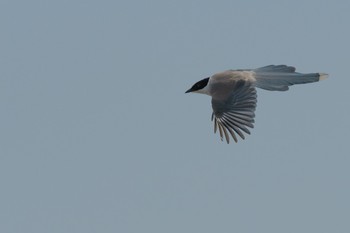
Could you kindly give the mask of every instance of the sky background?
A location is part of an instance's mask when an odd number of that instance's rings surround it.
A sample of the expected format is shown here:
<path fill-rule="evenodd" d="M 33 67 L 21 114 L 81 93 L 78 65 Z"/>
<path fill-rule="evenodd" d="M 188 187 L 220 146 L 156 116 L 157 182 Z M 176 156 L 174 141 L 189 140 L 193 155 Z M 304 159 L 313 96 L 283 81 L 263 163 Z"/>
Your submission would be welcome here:
<path fill-rule="evenodd" d="M 0 232 L 8 233 L 143 232 L 157 233 L 200 232 L 248 232 L 271 233 L 291 232 L 306 233 L 350 232 L 350 152 L 349 148 L 350 80 L 349 74 L 350 60 L 350 1 L 210 1 L 188 0 L 166 1 L 92 1 L 88 0 L 32 1 L 0 0 Z M 183 93 L 194 83 L 216 72 L 228 69 L 255 68 L 271 64 L 285 64 L 295 66 L 299 72 L 326 72 L 331 76 L 324 82 L 294 86 L 287 92 L 270 92 L 258 89 L 258 103 L 255 127 L 246 139 L 227 145 L 212 130 L 210 96 Z"/>

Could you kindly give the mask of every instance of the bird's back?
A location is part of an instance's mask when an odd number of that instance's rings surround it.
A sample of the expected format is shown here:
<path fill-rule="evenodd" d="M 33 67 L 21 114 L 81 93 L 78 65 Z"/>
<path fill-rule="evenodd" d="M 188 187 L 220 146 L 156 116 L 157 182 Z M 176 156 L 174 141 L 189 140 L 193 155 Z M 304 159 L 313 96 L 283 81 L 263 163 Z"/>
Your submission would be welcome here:
<path fill-rule="evenodd" d="M 233 91 L 237 90 L 243 84 L 247 82 L 253 83 L 255 80 L 252 71 L 240 70 L 229 70 L 214 74 L 210 79 L 210 95 L 211 95 L 213 99 L 221 100 L 225 100 L 226 99 L 231 95 Z"/>

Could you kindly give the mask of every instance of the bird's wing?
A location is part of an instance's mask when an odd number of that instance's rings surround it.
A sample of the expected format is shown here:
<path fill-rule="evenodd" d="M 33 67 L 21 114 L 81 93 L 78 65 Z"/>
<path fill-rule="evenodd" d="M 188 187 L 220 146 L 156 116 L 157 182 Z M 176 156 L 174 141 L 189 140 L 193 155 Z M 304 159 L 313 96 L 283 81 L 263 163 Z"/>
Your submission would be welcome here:
<path fill-rule="evenodd" d="M 229 97 L 225 100 L 221 100 L 212 98 L 212 107 L 213 109 L 212 120 L 214 120 L 214 134 L 219 128 L 220 137 L 223 141 L 223 134 L 225 137 L 228 144 L 229 142 L 229 136 L 228 132 L 230 133 L 235 142 L 237 142 L 237 133 L 243 140 L 245 137 L 243 133 L 251 134 L 247 127 L 253 128 L 257 98 L 256 90 L 252 84 L 248 81 L 241 80 L 237 80 L 233 86 L 232 92 Z"/>

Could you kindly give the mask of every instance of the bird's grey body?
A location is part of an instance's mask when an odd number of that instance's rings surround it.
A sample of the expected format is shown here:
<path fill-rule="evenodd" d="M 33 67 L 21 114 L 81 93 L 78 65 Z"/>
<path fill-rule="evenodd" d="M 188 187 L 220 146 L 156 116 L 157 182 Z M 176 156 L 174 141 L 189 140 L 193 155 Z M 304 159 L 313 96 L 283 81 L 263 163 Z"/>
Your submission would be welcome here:
<path fill-rule="evenodd" d="M 319 73 L 315 73 L 303 74 L 295 72 L 295 68 L 283 65 L 271 65 L 255 69 L 237 70 L 229 70 L 215 74 L 208 78 L 202 80 L 193 85 L 187 92 L 195 92 L 208 95 L 212 97 L 212 107 L 213 109 L 212 120 L 214 120 L 214 129 L 215 133 L 219 129 L 221 139 L 222 141 L 224 136 L 228 144 L 231 135 L 235 142 L 237 142 L 237 133 L 243 140 L 245 137 L 243 133 L 251 134 L 248 128 L 253 128 L 257 100 L 256 87 L 273 91 L 287 91 L 291 85 L 298 84 L 316 82 L 327 77 L 327 74 Z"/>

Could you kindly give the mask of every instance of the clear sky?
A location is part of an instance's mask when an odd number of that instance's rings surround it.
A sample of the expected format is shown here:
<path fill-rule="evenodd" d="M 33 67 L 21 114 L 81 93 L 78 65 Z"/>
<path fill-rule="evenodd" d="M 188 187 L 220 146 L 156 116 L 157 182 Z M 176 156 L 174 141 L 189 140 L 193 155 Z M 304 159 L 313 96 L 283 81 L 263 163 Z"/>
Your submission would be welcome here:
<path fill-rule="evenodd" d="M 89 0 L 31 1 L 1 0 L 0 5 L 0 188 L 0 232 L 12 233 L 135 232 L 157 233 L 200 232 L 280 233 L 287 232 L 309 233 L 350 232 L 350 165 L 349 134 L 350 96 L 349 88 L 350 46 L 350 1 L 201 1 L 197 0 L 157 1 L 93 1 Z M 254 68 L 271 64 L 285 64 L 295 66 L 299 72 L 326 72 L 331 76 L 324 82 L 294 86 L 287 92 L 270 92 L 258 89 L 258 103 L 255 127 L 246 139 L 228 145 L 212 132 L 210 96 L 183 93 L 194 83 L 216 72 L 228 69 Z"/>

